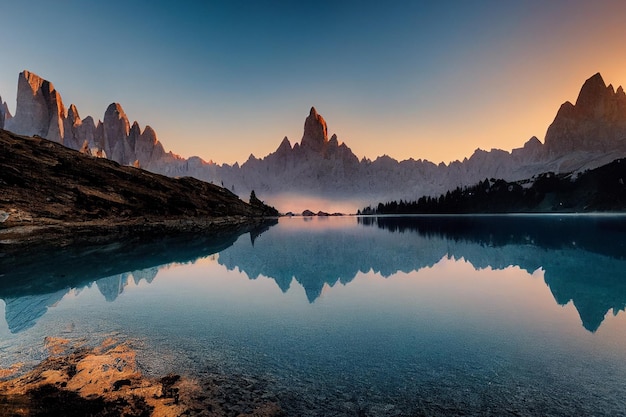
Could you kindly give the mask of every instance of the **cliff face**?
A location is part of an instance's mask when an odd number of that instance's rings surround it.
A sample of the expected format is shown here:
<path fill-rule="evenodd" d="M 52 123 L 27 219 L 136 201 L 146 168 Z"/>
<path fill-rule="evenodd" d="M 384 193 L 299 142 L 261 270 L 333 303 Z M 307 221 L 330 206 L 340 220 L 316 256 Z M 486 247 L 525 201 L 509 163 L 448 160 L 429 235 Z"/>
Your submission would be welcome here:
<path fill-rule="evenodd" d="M 326 144 L 328 143 L 327 126 L 323 117 L 317 113 L 316 109 L 312 106 L 309 116 L 305 119 L 304 133 L 301 142 L 301 147 L 304 149 L 310 149 L 316 152 L 321 152 Z"/>
<path fill-rule="evenodd" d="M 31 136 L 36 135 L 47 138 L 61 143 L 64 136 L 64 127 L 63 123 L 66 113 L 60 94 L 56 90 L 52 83 L 28 71 L 25 71 L 19 74 L 18 81 L 16 116 L 6 121 L 5 128 L 19 134 Z"/>
<path fill-rule="evenodd" d="M 153 129 L 148 126 L 142 131 L 136 121 L 131 125 L 120 103 L 113 103 L 106 109 L 103 120 L 96 123 L 90 115 L 81 121 L 77 107 L 73 104 L 66 110 L 60 94 L 52 83 L 28 71 L 23 71 L 18 78 L 17 103 L 15 117 L 11 117 L 6 104 L 0 105 L 0 127 L 20 135 L 39 136 L 62 144 L 74 150 L 88 149 L 92 154 L 109 158 L 123 165 L 149 166 L 157 160 L 165 159 L 165 153 Z"/>
<path fill-rule="evenodd" d="M 607 86 L 599 73 L 586 80 L 582 87 L 575 104 L 566 101 L 559 110 L 553 122 L 548 129 L 545 138 L 545 144 L 547 153 L 552 156 L 562 155 L 573 152 L 611 152 L 615 150 L 626 150 L 626 94 L 621 86 L 615 91 L 612 85 Z"/>

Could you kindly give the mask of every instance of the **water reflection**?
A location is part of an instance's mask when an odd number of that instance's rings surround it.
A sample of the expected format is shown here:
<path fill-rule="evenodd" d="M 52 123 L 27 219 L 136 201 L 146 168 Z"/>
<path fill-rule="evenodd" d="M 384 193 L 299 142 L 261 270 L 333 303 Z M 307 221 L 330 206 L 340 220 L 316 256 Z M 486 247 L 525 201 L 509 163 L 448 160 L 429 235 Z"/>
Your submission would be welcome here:
<path fill-rule="evenodd" d="M 137 236 L 119 239 L 103 245 L 82 245 L 66 247 L 36 247 L 24 248 L 6 247 L 0 255 L 0 297 L 5 303 L 5 316 L 9 330 L 14 334 L 29 328 L 72 289 L 79 289 L 95 285 L 108 302 L 113 302 L 123 292 L 131 276 L 136 284 L 143 280 L 151 284 L 161 267 L 174 263 L 188 263 L 221 251 L 230 246 L 245 232 L 255 237 L 277 222 L 271 221 L 262 226 L 244 227 L 234 231 L 209 234 L 187 234 L 172 236 Z"/>
<path fill-rule="evenodd" d="M 375 225 L 385 230 L 416 233 L 425 237 L 440 237 L 454 242 L 447 255 L 468 260 L 477 268 L 490 267 L 500 269 L 513 265 L 531 272 L 539 268 L 544 270 L 544 279 L 558 304 L 564 305 L 572 301 L 579 313 L 584 327 L 592 332 L 598 329 L 608 311 L 615 313 L 626 310 L 626 216 L 539 216 L 529 215 L 525 216 L 496 216 L 420 217 L 416 218 L 390 217 L 366 218 L 360 219 L 363 224 Z"/>
<path fill-rule="evenodd" d="M 598 329 L 608 311 L 615 313 L 626 308 L 626 218 L 603 216 L 489 216 L 431 217 L 399 217 L 357 218 L 358 224 L 375 227 L 337 229 L 333 228 L 298 228 L 273 230 L 253 248 L 245 245 L 235 245 L 219 254 L 219 262 L 230 269 L 240 268 L 253 280 L 262 275 L 274 279 L 282 291 L 287 291 L 293 279 L 303 287 L 310 302 L 314 302 L 320 295 L 325 285 L 347 284 L 360 272 L 372 271 L 388 277 L 398 272 L 410 272 L 433 266 L 445 257 L 468 260 L 476 269 L 488 268 L 501 269 L 511 266 L 518 266 L 530 273 L 540 268 L 544 270 L 544 278 L 557 303 L 564 305 L 572 301 L 579 313 L 584 327 L 593 332 Z"/>
<path fill-rule="evenodd" d="M 138 284 L 141 280 L 151 284 L 162 265 L 173 263 L 186 263 L 219 252 L 218 263 L 230 270 L 242 270 L 251 280 L 263 276 L 273 279 L 284 293 L 295 281 L 304 289 L 308 301 L 314 303 L 325 287 L 350 283 L 358 273 L 375 272 L 387 278 L 401 271 L 407 273 L 435 265 L 445 258 L 464 259 L 477 268 L 503 269 L 516 265 L 530 273 L 542 268 L 545 281 L 558 304 L 565 305 L 571 301 L 578 311 L 584 328 L 592 332 L 597 331 L 608 311 L 615 313 L 626 309 L 626 225 L 624 217 L 488 216 L 463 217 L 370 218 L 316 219 L 307 222 L 302 219 L 283 219 L 278 227 L 263 227 L 221 235 L 164 237 L 147 241 L 137 238 L 95 247 L 76 247 L 3 253 L 0 259 L 0 296 L 5 302 L 5 314 L 10 332 L 16 333 L 29 328 L 70 290 L 95 285 L 108 302 L 112 302 L 120 295 L 131 278 Z M 238 236 L 249 231 L 249 236 Z"/>

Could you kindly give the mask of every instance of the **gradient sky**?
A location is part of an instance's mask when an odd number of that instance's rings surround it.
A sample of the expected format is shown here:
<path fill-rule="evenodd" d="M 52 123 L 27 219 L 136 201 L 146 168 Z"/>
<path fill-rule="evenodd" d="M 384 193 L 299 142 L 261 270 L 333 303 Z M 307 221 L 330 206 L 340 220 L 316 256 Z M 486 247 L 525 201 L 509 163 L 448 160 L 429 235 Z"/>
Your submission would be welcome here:
<path fill-rule="evenodd" d="M 186 157 L 194 155 L 221 163 L 245 162 L 251 152 L 259 158 L 275 150 L 285 135 L 294 143 L 301 140 L 305 117 L 312 105 L 324 116 L 332 133 L 347 144 L 359 158 L 387 154 L 397 159 L 420 158 L 440 163 L 471 156 L 475 148 L 512 150 L 534 135 L 542 140 L 562 101 L 574 101 L 583 82 L 598 71 L 609 84 L 626 86 L 626 2 L 621 0 L 487 1 L 261 1 L 115 1 L 99 2 L 31 0 L 0 5 L 0 32 L 3 38 L 0 54 L 0 93 L 14 113 L 17 76 L 25 68 L 53 82 L 66 104 L 76 103 L 81 116 L 102 119 L 106 108 L 112 101 L 121 103 L 131 121 L 152 125 L 165 148 Z"/>

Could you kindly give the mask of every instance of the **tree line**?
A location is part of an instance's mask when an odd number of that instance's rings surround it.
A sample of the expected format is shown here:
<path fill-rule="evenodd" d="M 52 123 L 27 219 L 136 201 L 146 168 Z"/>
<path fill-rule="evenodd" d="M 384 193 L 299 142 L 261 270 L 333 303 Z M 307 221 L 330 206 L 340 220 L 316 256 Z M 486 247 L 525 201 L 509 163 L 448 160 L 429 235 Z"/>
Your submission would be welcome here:
<path fill-rule="evenodd" d="M 626 160 L 617 160 L 612 163 L 596 169 L 576 174 L 563 174 L 545 173 L 524 181 L 510 182 L 501 179 L 487 178 L 472 186 L 459 187 L 437 196 L 423 196 L 416 200 L 404 200 L 383 202 L 365 207 L 356 213 L 364 215 L 404 214 L 452 214 L 475 213 L 556 212 L 615 211 L 626 211 Z"/>

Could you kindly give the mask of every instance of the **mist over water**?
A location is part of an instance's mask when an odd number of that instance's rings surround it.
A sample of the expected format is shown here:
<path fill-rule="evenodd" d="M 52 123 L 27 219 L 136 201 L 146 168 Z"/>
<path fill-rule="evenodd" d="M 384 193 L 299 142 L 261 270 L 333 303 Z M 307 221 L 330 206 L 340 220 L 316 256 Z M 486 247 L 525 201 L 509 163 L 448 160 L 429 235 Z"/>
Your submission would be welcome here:
<path fill-rule="evenodd" d="M 273 206 L 283 213 L 291 212 L 295 214 L 300 214 L 305 210 L 309 210 L 315 213 L 321 211 L 332 214 L 333 213 L 354 214 L 360 209 L 373 202 L 362 199 L 351 199 L 329 198 L 318 197 L 307 195 L 284 193 L 283 194 L 271 195 L 264 197 L 261 195 L 258 196 L 268 204 Z"/>
<path fill-rule="evenodd" d="M 174 372 L 193 375 L 209 368 L 236 374 L 263 376 L 291 415 L 408 415 L 412 414 L 441 415 L 623 415 L 626 411 L 626 312 L 626 224 L 622 216 L 425 216 L 399 217 L 281 218 L 278 225 L 231 236 L 157 240 L 97 248 L 77 248 L 32 256 L 29 264 L 1 257 L 0 310 L 6 321 L 0 321 L 0 368 L 19 361 L 30 365 L 44 357 L 43 339 L 47 336 L 81 339 L 94 344 L 109 336 L 130 340 L 138 350 L 141 365 L 152 375 Z"/>

